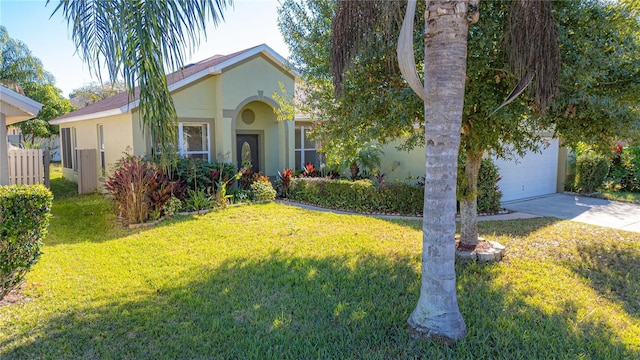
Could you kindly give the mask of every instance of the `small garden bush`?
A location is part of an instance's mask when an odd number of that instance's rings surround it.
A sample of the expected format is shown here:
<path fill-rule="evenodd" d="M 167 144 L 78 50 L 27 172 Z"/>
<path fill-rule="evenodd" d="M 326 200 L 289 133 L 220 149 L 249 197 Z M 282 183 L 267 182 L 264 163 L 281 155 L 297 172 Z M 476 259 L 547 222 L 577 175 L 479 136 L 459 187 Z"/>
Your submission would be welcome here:
<path fill-rule="evenodd" d="M 276 191 L 268 180 L 266 181 L 255 181 L 250 185 L 251 197 L 256 201 L 273 201 L 276 196 Z"/>
<path fill-rule="evenodd" d="M 200 159 L 186 158 L 180 158 L 175 165 L 172 176 L 185 182 L 189 188 L 195 191 L 199 189 L 216 188 L 216 182 L 225 181 L 234 177 L 237 172 L 235 165 L 228 163 L 213 162 L 209 163 Z"/>
<path fill-rule="evenodd" d="M 611 160 L 611 166 L 607 180 L 607 189 L 614 191 L 618 191 L 640 193 L 640 146 L 636 145 L 634 146 L 619 146 L 615 148 Z"/>
<path fill-rule="evenodd" d="M 602 186 L 609 171 L 609 163 L 605 157 L 592 151 L 586 151 L 578 156 L 576 160 L 576 166 L 575 189 L 580 192 L 585 193 L 590 193 L 595 191 Z"/>
<path fill-rule="evenodd" d="M 29 269 L 35 264 L 41 254 L 40 249 L 43 239 L 47 233 L 53 196 L 51 192 L 42 185 L 29 186 L 25 185 L 0 186 L 0 299 L 20 285 Z"/>

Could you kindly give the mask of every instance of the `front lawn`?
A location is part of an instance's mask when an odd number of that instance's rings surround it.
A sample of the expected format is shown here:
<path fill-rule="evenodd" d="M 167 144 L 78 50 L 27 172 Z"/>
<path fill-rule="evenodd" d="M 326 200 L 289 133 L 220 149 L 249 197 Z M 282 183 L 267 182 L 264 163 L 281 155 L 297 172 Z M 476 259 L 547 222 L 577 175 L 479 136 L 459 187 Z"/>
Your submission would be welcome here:
<path fill-rule="evenodd" d="M 640 235 L 549 218 L 480 223 L 482 236 L 508 245 L 505 261 L 493 264 L 463 263 L 457 264 L 459 304 L 469 330 L 467 338 L 450 346 L 410 338 L 405 323 L 418 298 L 421 245 L 421 223 L 417 221 L 396 221 L 309 211 L 277 204 L 262 204 L 229 208 L 208 214 L 174 219 L 152 228 L 128 231 L 117 224 L 111 203 L 100 195 L 75 196 L 60 178 L 53 181 L 55 194 L 50 231 L 41 258 L 30 273 L 22 293 L 32 300 L 0 308 L 0 359 L 74 358 L 161 359 L 233 358 L 278 359 L 340 358 L 511 359 L 628 359 L 640 357 Z"/>

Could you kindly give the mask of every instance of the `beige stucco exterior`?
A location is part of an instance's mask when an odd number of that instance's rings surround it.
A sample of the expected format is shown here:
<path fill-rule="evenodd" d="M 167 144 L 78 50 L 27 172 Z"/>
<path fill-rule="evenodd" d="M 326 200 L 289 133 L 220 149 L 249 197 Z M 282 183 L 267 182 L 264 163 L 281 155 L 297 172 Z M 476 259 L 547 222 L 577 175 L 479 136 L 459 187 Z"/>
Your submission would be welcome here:
<path fill-rule="evenodd" d="M 402 143 L 397 141 L 393 141 L 381 147 L 384 154 L 381 160 L 381 168 L 383 173 L 385 173 L 385 179 L 393 180 L 398 179 L 406 179 L 410 178 L 415 179 L 424 175 L 425 173 L 426 161 L 424 148 L 420 147 L 415 148 L 410 151 L 400 151 L 396 148 Z"/>
<path fill-rule="evenodd" d="M 134 125 L 131 114 L 122 114 L 98 119 L 74 122 L 62 125 L 59 127 L 71 129 L 72 137 L 75 136 L 75 144 L 77 149 L 96 149 L 96 162 L 98 165 L 98 172 L 96 175 L 99 180 L 102 177 L 100 163 L 100 159 L 98 127 L 101 123 L 103 127 L 106 169 L 108 172 L 115 163 L 126 152 L 140 155 L 142 149 L 138 148 L 138 152 L 134 151 L 135 147 L 133 141 Z M 78 182 L 77 171 L 72 168 L 67 168 L 63 167 L 63 177 L 72 181 Z"/>
<path fill-rule="evenodd" d="M 295 74 L 282 63 L 276 61 L 279 57 L 269 49 L 260 51 L 250 56 L 246 56 L 235 62 L 231 60 L 223 69 L 208 73 L 192 81 L 187 80 L 177 83 L 171 91 L 180 123 L 206 124 L 208 129 L 208 139 L 209 157 L 210 161 L 222 161 L 238 164 L 236 138 L 237 134 L 254 134 L 258 136 L 260 170 L 262 174 L 274 177 L 280 169 L 292 166 L 294 155 L 293 143 L 294 133 L 293 121 L 278 121 L 274 110 L 279 106 L 272 97 L 273 93 L 279 91 L 279 83 L 283 84 L 288 94 L 294 94 Z M 72 128 L 73 141 L 77 149 L 97 149 L 98 178 L 101 176 L 98 131 L 98 124 L 103 125 L 106 169 L 108 172 L 125 151 L 138 155 L 147 155 L 150 151 L 150 142 L 147 134 L 143 134 L 138 111 L 135 103 L 109 111 L 123 113 L 102 117 L 106 112 L 97 112 L 94 119 L 91 114 L 76 117 L 77 121 L 72 118 L 59 120 L 60 128 Z M 63 168 L 63 177 L 77 182 L 77 170 Z M 242 120 L 242 112 L 248 108 L 255 114 L 255 121 L 248 123 Z"/>

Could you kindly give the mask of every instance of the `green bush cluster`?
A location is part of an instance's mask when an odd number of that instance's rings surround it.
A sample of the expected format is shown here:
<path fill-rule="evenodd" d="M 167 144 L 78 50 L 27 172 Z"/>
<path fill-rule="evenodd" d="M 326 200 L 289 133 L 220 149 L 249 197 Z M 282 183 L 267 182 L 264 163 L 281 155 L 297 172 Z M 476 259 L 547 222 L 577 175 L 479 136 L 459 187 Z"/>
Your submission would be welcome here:
<path fill-rule="evenodd" d="M 29 270 L 36 262 L 41 254 L 40 249 L 43 239 L 47 233 L 53 196 L 51 192 L 42 185 L 17 185 L 15 186 L 0 186 L 0 300 L 20 284 Z"/>
<path fill-rule="evenodd" d="M 318 205 L 324 207 L 363 212 L 377 212 L 410 215 L 418 215 L 422 213 L 424 191 L 422 187 L 404 183 L 385 183 L 377 185 L 368 179 L 355 181 L 329 179 L 325 178 L 297 178 L 291 180 L 288 196 L 290 199 Z"/>
<path fill-rule="evenodd" d="M 499 170 L 490 158 L 482 158 L 480 168 L 478 173 L 476 199 L 477 203 L 477 212 L 488 214 L 496 213 L 502 209 L 501 204 L 502 193 L 497 184 L 500 179 Z M 465 199 L 471 199 L 470 194 L 466 194 L 468 181 L 465 176 L 465 157 L 461 154 L 458 159 L 457 188 L 456 196 L 458 201 Z"/>
<path fill-rule="evenodd" d="M 180 158 L 174 166 L 173 177 L 178 178 L 185 182 L 191 190 L 198 191 L 199 189 L 216 188 L 216 182 L 225 181 L 234 177 L 237 172 L 235 165 L 228 163 L 213 162 L 209 163 L 200 159 L 188 158 Z"/>
<path fill-rule="evenodd" d="M 269 181 L 254 181 L 250 186 L 250 190 L 252 199 L 256 201 L 273 201 L 276 196 L 276 191 L 272 185 Z"/>
<path fill-rule="evenodd" d="M 620 146 L 616 147 L 612 155 L 610 171 L 607 180 L 607 186 L 610 190 L 617 191 L 640 193 L 640 146 L 636 145 L 634 146 Z"/>
<path fill-rule="evenodd" d="M 500 179 L 499 169 L 495 165 L 492 160 L 488 158 L 484 158 L 482 161 L 478 177 L 477 211 L 480 213 L 495 213 L 501 209 L 501 202 L 502 194 L 497 184 Z"/>
<path fill-rule="evenodd" d="M 587 151 L 577 156 L 576 163 L 575 188 L 578 192 L 587 193 L 594 192 L 602 186 L 606 178 L 609 171 L 609 163 L 607 158 L 592 151 Z"/>

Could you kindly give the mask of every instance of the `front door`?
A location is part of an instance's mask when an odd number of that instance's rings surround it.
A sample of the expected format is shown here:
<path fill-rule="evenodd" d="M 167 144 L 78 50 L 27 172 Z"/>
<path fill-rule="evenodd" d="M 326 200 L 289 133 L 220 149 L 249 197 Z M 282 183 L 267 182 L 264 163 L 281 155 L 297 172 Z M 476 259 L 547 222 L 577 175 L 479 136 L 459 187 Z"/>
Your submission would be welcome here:
<path fill-rule="evenodd" d="M 236 138 L 237 148 L 237 162 L 238 168 L 242 168 L 244 163 L 251 162 L 252 168 L 251 166 L 252 171 L 256 173 L 260 171 L 259 155 L 258 140 L 258 135 L 252 134 L 237 134 Z"/>

